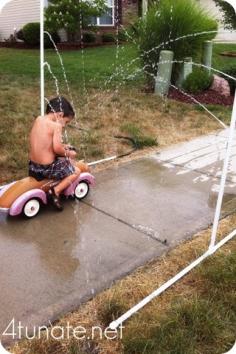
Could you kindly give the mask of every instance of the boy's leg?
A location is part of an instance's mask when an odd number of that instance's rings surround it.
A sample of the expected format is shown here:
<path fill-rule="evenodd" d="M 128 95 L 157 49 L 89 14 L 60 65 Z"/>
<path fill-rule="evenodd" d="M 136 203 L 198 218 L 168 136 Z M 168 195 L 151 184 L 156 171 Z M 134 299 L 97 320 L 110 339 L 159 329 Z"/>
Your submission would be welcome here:
<path fill-rule="evenodd" d="M 53 188 L 49 190 L 49 194 L 51 195 L 52 201 L 54 205 L 59 211 L 63 211 L 63 208 L 60 201 L 60 196 L 61 192 L 71 185 L 79 176 L 81 172 L 79 168 L 76 166 L 71 165 L 70 161 L 69 161 L 65 159 L 59 159 L 61 160 L 56 160 L 56 161 L 53 166 L 53 170 L 57 172 L 53 176 L 57 179 L 59 178 L 60 182 Z M 73 173 L 71 173 L 71 170 L 73 166 Z M 63 175 L 67 177 L 63 178 Z"/>
<path fill-rule="evenodd" d="M 75 168 L 75 173 L 68 176 L 63 179 L 59 184 L 54 187 L 55 194 L 58 196 L 62 193 L 61 192 L 71 185 L 79 176 L 80 174 L 80 170 L 77 168 Z"/>
<path fill-rule="evenodd" d="M 79 161 L 75 161 L 74 163 L 74 167 L 77 167 L 82 173 L 85 172 L 90 172 L 90 168 L 87 164 L 83 162 L 83 160 Z"/>

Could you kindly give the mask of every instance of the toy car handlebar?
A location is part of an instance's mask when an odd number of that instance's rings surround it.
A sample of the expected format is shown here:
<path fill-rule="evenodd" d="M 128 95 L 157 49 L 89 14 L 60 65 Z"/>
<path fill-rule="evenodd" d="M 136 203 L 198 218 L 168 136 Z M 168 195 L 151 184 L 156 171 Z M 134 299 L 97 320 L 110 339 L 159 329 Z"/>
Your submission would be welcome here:
<path fill-rule="evenodd" d="M 69 146 L 71 145 L 68 146 L 64 149 L 71 151 L 77 151 L 77 149 L 73 146 Z"/>

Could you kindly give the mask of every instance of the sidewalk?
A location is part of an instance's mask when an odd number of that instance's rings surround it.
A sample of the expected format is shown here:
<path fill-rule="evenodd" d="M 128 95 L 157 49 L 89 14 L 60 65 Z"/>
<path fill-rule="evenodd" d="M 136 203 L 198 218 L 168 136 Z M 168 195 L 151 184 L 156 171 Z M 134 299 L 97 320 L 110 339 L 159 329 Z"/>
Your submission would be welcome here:
<path fill-rule="evenodd" d="M 159 256 L 178 243 L 210 225 L 213 220 L 217 191 L 227 140 L 227 131 L 222 131 L 218 134 L 213 134 L 195 139 L 193 141 L 173 146 L 158 153 L 105 170 L 96 175 L 97 185 L 85 202 L 66 201 L 64 213 L 60 214 L 46 208 L 38 217 L 30 221 L 0 217 L 0 282 L 1 286 L 0 299 L 0 334 L 13 318 L 30 327 L 48 323 L 64 313 L 78 307 L 81 302 L 86 301 L 104 288 L 111 286 L 112 282 L 124 276 L 149 260 Z M 224 201 L 223 213 L 229 213 L 236 208 L 235 196 L 236 192 L 236 141 L 235 141 Z M 10 338 L 2 338 L 3 342 Z"/>

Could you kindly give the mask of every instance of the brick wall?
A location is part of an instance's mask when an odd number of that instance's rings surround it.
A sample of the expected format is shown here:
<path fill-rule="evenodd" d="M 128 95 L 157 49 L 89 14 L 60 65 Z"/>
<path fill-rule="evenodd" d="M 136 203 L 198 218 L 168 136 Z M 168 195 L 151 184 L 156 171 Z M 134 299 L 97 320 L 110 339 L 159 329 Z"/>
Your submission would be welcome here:
<path fill-rule="evenodd" d="M 122 25 L 123 25 L 126 27 L 133 23 L 137 20 L 139 12 L 139 1 L 137 0 L 122 0 L 120 1 L 122 8 L 121 21 Z"/>

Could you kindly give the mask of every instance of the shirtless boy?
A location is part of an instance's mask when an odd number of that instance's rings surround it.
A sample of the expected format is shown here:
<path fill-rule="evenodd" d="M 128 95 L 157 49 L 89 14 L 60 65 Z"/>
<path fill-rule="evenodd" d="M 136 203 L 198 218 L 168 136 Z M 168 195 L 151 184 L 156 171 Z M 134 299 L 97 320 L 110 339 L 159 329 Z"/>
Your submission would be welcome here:
<path fill-rule="evenodd" d="M 46 109 L 46 115 L 43 117 L 38 117 L 34 123 L 30 135 L 29 175 L 40 181 L 44 179 L 51 179 L 60 181 L 55 187 L 50 189 L 49 192 L 52 201 L 55 207 L 59 210 L 63 210 L 59 197 L 61 192 L 77 179 L 81 172 L 80 168 L 76 166 L 72 159 L 76 158 L 76 152 L 70 149 L 69 145 L 63 144 L 62 138 L 63 128 L 74 118 L 75 114 L 71 105 L 64 97 L 56 97 L 49 102 Z M 81 164 L 81 166 L 84 171 L 89 169 L 85 164 Z"/>

